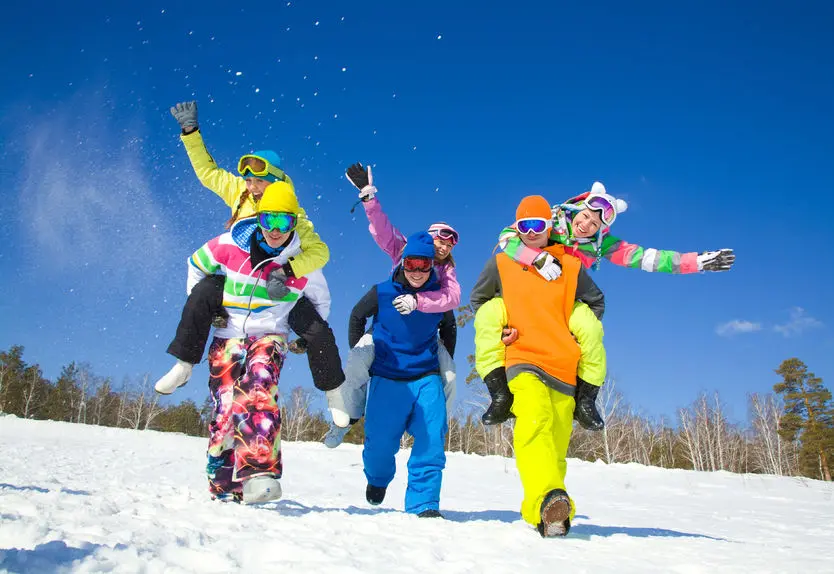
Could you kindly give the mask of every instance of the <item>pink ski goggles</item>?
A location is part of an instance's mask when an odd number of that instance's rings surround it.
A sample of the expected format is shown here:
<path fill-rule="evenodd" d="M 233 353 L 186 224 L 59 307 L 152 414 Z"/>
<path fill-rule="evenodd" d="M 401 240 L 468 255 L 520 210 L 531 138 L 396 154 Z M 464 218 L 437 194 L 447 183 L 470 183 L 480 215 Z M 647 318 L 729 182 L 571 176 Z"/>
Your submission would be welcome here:
<path fill-rule="evenodd" d="M 439 238 L 450 242 L 453 246 L 456 245 L 459 240 L 459 235 L 457 231 L 449 225 L 440 223 L 436 223 L 431 225 L 428 230 L 428 233 L 433 237 Z"/>
<path fill-rule="evenodd" d="M 602 222 L 607 226 L 611 226 L 615 221 L 617 214 L 616 209 L 612 201 L 608 198 L 602 195 L 589 195 L 584 202 L 585 206 L 589 209 L 600 212 Z"/>

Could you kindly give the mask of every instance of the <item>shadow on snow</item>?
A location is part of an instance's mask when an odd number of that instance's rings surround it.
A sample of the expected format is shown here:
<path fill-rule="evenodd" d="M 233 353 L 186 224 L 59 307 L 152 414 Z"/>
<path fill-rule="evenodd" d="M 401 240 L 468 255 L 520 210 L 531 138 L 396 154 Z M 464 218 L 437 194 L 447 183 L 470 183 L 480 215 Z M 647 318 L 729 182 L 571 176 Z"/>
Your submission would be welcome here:
<path fill-rule="evenodd" d="M 88 496 L 92 493 L 82 490 L 75 490 L 62 487 L 56 490 L 52 490 L 47 488 L 31 485 L 20 486 L 7 483 L 0 483 L 0 489 L 7 489 L 19 491 L 32 491 L 41 493 L 58 492 L 74 495 L 79 495 Z"/>
<path fill-rule="evenodd" d="M 16 548 L 0 549 L 0 568 L 5 572 L 21 573 L 26 572 L 53 572 L 60 568 L 68 566 L 93 554 L 100 548 L 111 548 L 107 546 L 83 542 L 81 547 L 68 546 L 64 541 L 55 540 L 46 543 L 40 544 L 33 549 L 20 549 Z"/>

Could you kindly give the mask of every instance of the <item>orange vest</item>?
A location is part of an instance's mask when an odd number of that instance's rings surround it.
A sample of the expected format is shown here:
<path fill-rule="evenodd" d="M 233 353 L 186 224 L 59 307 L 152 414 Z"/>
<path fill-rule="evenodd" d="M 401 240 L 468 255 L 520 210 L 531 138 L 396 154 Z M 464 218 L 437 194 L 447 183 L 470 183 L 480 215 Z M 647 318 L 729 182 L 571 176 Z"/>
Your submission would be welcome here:
<path fill-rule="evenodd" d="M 516 262 L 504 253 L 497 254 L 496 261 L 502 288 L 502 294 L 508 315 L 509 325 L 518 329 L 519 339 L 506 348 L 506 366 L 527 364 L 536 366 L 557 379 L 572 386 L 576 386 L 576 374 L 580 350 L 568 327 L 569 319 L 573 308 L 581 263 L 576 257 L 565 254 L 564 247 L 557 244 L 543 249 L 558 259 L 562 266 L 562 273 L 558 280 L 548 281 L 541 277 L 535 269 Z"/>

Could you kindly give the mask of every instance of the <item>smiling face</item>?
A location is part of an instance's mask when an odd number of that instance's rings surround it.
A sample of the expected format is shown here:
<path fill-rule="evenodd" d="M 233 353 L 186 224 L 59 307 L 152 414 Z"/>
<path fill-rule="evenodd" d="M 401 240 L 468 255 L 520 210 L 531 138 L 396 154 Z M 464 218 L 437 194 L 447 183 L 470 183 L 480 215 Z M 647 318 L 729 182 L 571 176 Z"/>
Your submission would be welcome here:
<path fill-rule="evenodd" d="M 450 241 L 435 236 L 433 240 L 435 248 L 435 261 L 441 262 L 447 259 L 451 252 L 454 244 Z"/>
<path fill-rule="evenodd" d="M 405 276 L 408 282 L 413 288 L 417 289 L 421 287 L 425 284 L 429 277 L 430 271 L 425 272 L 421 271 L 404 271 Z"/>
<path fill-rule="evenodd" d="M 595 235 L 602 225 L 600 214 L 597 210 L 585 209 L 573 216 L 572 225 L 575 237 L 580 238 L 587 238 Z"/>
<path fill-rule="evenodd" d="M 257 200 L 262 196 L 265 190 L 270 184 L 271 182 L 267 181 L 267 180 L 254 177 L 247 177 L 245 180 L 247 189 L 253 197 Z"/>
<path fill-rule="evenodd" d="M 288 239 L 293 231 L 283 233 L 277 230 L 268 231 L 261 229 L 264 236 L 266 242 L 269 247 L 274 248 L 282 246 Z"/>

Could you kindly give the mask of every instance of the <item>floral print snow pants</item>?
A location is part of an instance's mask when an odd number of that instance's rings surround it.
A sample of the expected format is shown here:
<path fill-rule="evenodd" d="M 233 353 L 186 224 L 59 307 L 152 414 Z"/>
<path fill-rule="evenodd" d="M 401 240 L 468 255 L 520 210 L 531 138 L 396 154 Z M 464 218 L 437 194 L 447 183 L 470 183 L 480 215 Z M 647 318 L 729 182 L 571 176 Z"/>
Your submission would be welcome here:
<path fill-rule="evenodd" d="M 268 335 L 258 338 L 213 339 L 209 351 L 209 365 L 210 369 L 209 388 L 214 407 L 209 425 L 209 439 L 207 473 L 212 497 L 239 495 L 242 491 L 242 482 L 254 476 L 264 474 L 280 478 L 282 473 L 281 447 L 280 438 L 281 414 L 278 402 L 278 381 L 287 349 L 287 341 L 283 335 Z"/>

